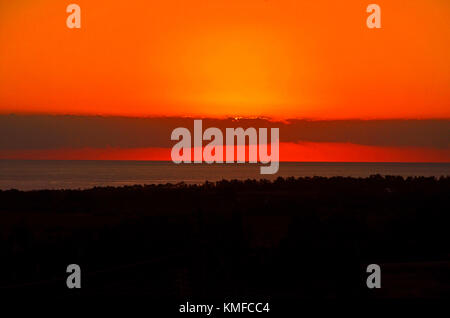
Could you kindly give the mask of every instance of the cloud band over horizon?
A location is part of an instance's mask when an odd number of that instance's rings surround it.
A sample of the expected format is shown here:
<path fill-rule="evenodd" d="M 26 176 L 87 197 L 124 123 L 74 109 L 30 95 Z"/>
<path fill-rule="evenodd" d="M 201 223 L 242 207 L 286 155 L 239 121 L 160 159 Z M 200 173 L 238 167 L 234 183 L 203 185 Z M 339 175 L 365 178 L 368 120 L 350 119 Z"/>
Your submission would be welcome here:
<path fill-rule="evenodd" d="M 167 152 L 175 143 L 169 139 L 172 130 L 178 127 L 185 127 L 192 130 L 194 118 L 174 117 L 160 117 L 146 118 L 55 115 L 0 115 L 0 159 L 10 158 L 45 159 L 57 158 L 68 159 L 134 159 L 150 158 L 150 160 L 169 159 Z M 346 153 L 349 160 L 378 161 L 391 158 L 396 161 L 402 158 L 409 159 L 404 161 L 433 161 L 450 162 L 450 119 L 422 120 L 404 120 L 400 119 L 382 120 L 320 120 L 316 121 L 296 119 L 282 121 L 273 121 L 266 119 L 223 119 L 203 118 L 203 128 L 218 127 L 224 132 L 226 128 L 248 127 L 261 128 L 280 127 L 281 160 L 301 161 L 326 159 L 324 152 L 333 160 L 345 161 Z M 383 151 L 399 155 L 381 155 Z"/>

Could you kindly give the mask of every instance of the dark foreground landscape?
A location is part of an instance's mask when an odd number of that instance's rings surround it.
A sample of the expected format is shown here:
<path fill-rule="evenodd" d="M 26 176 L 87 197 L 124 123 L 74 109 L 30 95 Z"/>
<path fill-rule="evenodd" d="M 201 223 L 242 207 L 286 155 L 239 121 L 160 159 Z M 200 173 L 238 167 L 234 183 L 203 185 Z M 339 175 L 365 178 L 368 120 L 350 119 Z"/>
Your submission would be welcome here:
<path fill-rule="evenodd" d="M 33 293 L 98 295 L 103 294 L 146 294 L 152 299 L 174 299 L 248 297 L 267 297 L 275 299 L 316 298 L 336 299 L 347 298 L 370 299 L 403 298 L 450 298 L 450 255 L 449 234 L 450 178 L 410 178 L 373 176 L 369 178 L 291 178 L 272 181 L 223 181 L 199 186 L 182 184 L 94 188 L 89 190 L 31 191 L 0 191 L 0 292 L 11 294 Z M 82 289 L 70 290 L 66 287 L 66 267 L 70 264 L 80 264 L 82 272 Z M 381 266 L 381 289 L 368 289 L 366 285 L 366 266 L 373 263 Z"/>

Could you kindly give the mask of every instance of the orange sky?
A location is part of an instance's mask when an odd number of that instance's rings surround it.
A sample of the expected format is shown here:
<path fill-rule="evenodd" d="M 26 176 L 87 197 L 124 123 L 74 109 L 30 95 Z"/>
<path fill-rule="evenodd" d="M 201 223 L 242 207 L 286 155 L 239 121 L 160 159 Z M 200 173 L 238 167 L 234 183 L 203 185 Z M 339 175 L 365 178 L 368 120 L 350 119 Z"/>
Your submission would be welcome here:
<path fill-rule="evenodd" d="M 382 8 L 382 29 L 368 29 L 365 24 L 368 15 L 365 11 L 368 1 L 223 0 L 107 1 L 15 0 L 0 3 L 0 112 L 21 112 L 134 115 L 207 116 L 251 116 L 329 118 L 450 118 L 450 29 L 449 25 L 450 3 L 445 0 L 376 1 Z M 82 30 L 68 29 L 65 24 L 67 4 L 74 2 L 82 8 Z"/>
<path fill-rule="evenodd" d="M 17 0 L 0 2 L 0 114 L 23 113 L 143 116 L 248 117 L 265 116 L 280 120 L 291 118 L 333 119 L 426 118 L 450 118 L 450 1 L 446 0 L 308 1 L 286 0 L 134 0 L 124 1 L 102 0 Z M 398 149 L 346 144 L 311 143 L 286 147 L 281 160 L 368 161 L 436 161 L 450 161 L 448 150 L 418 149 Z M 71 3 L 79 4 L 82 11 L 82 29 L 66 28 L 66 6 Z M 381 6 L 382 29 L 368 29 L 366 7 L 374 2 Z M 81 157 L 75 151 L 71 158 L 114 157 L 114 151 L 100 153 L 85 149 Z M 136 149 L 134 153 L 123 153 L 124 158 L 144 158 L 149 151 Z M 0 158 L 9 157 L 12 153 L 2 149 Z M 152 153 L 164 156 L 166 150 L 154 149 Z M 28 157 L 37 158 L 40 154 L 28 152 Z M 54 157 L 58 157 L 59 150 L 55 148 Z"/>

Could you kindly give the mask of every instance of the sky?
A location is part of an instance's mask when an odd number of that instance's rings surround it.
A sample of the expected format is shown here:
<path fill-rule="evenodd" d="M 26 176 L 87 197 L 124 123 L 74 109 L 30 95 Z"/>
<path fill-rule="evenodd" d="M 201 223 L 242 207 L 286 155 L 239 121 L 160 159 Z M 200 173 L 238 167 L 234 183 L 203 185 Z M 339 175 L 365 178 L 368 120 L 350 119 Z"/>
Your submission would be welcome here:
<path fill-rule="evenodd" d="M 0 118 L 5 123 L 17 123 L 11 114 L 43 123 L 51 115 L 53 126 L 33 130 L 19 125 L 0 141 L 0 158 L 168 159 L 170 144 L 155 145 L 151 142 L 137 145 L 131 139 L 118 145 L 115 141 L 129 127 L 116 118 L 153 118 L 149 125 L 169 127 L 163 117 L 173 118 L 173 122 L 186 117 L 220 119 L 224 126 L 232 118 L 267 118 L 289 131 L 289 138 L 282 138 L 281 160 L 333 161 L 450 161 L 450 21 L 450 2 L 446 0 L 375 1 L 381 8 L 381 29 L 369 29 L 366 25 L 368 1 L 224 0 L 134 0 L 124 1 L 0 0 Z M 80 114 L 94 120 L 105 117 L 115 137 L 100 144 L 74 142 L 83 130 L 83 126 L 70 126 L 72 137 L 47 147 L 38 140 L 27 144 L 9 142 L 43 135 L 50 129 L 49 135 L 57 135 L 67 119 L 64 115 L 77 119 Z M 81 8 L 81 29 L 66 28 L 66 6 L 76 2 Z M 411 127 L 388 134 L 380 120 L 388 120 L 390 124 Z M 304 128 L 292 122 L 307 119 L 321 129 Z M 347 131 L 345 127 L 354 120 L 358 121 L 360 128 Z M 422 138 L 414 138 L 405 134 L 423 135 L 422 126 L 431 127 Z M 371 141 L 358 139 L 361 128 Z M 105 131 L 92 131 L 92 139 Z M 170 134 L 151 138 L 171 138 Z"/>

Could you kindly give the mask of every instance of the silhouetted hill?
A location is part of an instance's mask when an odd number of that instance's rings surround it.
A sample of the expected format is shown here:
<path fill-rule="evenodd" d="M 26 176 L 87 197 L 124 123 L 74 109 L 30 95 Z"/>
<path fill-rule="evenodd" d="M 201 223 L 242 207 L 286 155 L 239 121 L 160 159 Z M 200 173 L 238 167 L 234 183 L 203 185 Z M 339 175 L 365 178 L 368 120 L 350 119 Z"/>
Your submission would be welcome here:
<path fill-rule="evenodd" d="M 83 275 L 83 288 L 76 292 L 90 294 L 145 293 L 153 297 L 164 298 L 245 296 L 286 298 L 450 297 L 450 261 L 449 234 L 450 178 L 407 178 L 379 175 L 368 178 L 280 178 L 274 181 L 223 181 L 201 185 L 177 184 L 95 188 L 87 190 L 0 191 L 1 238 L 0 289 L 9 292 L 39 291 L 65 293 L 66 265 L 74 263 L 81 265 Z M 366 266 L 372 263 L 380 264 L 382 269 L 382 289 L 369 291 L 366 286 Z"/>

